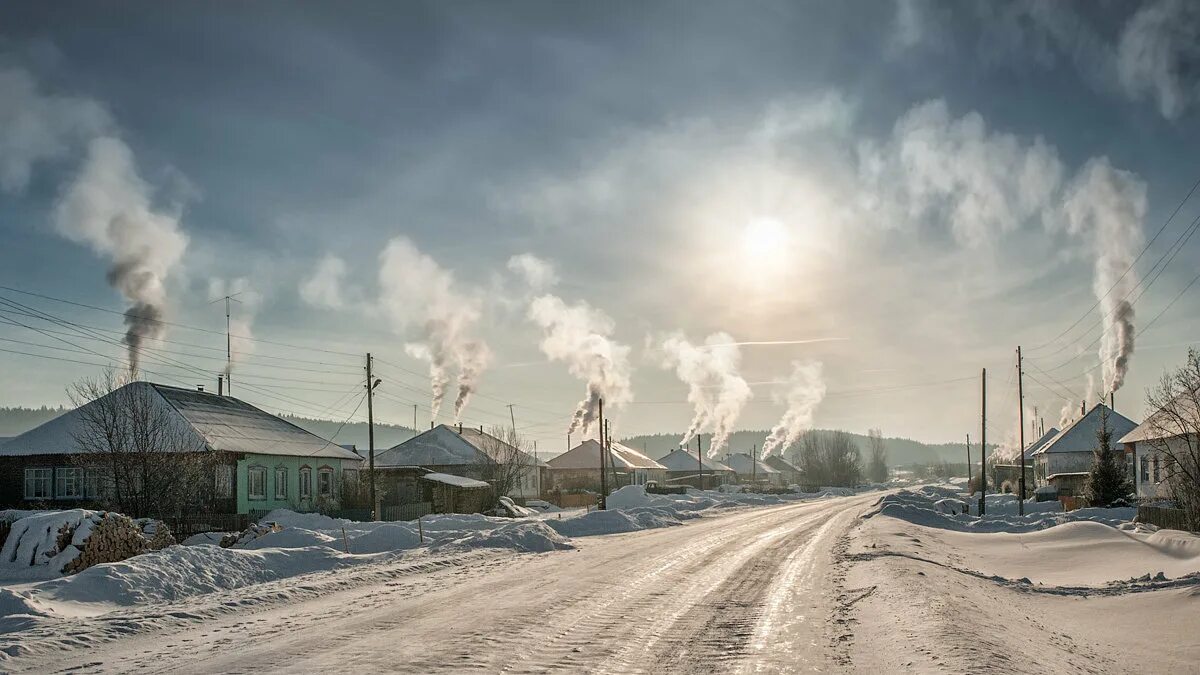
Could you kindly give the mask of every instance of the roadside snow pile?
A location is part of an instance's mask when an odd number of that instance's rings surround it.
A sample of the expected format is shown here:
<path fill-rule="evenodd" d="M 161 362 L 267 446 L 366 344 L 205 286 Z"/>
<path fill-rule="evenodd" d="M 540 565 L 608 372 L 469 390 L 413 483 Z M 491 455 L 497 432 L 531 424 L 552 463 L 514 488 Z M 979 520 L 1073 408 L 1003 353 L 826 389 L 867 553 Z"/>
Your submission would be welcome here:
<path fill-rule="evenodd" d="M 175 540 L 163 523 L 148 519 L 133 520 L 124 515 L 112 512 L 73 509 L 64 511 L 0 511 L 0 519 L 11 523 L 11 530 L 0 552 L 0 581 L 27 581 L 50 578 L 75 573 L 101 563 L 114 562 L 174 544 Z"/>
<path fill-rule="evenodd" d="M 512 522 L 497 529 L 476 531 L 461 537 L 438 544 L 435 548 L 439 550 L 449 548 L 499 548 L 538 553 L 575 548 L 568 539 L 542 521 Z"/>
<path fill-rule="evenodd" d="M 885 495 L 879 502 L 877 513 L 924 526 L 964 532 L 1029 532 L 1077 521 L 1092 521 L 1115 527 L 1134 518 L 1136 514 L 1136 508 L 1086 508 L 1062 513 L 1059 503 L 1026 503 L 1027 513 L 1023 516 L 1016 515 L 1016 496 L 999 494 L 995 510 L 989 494 L 986 516 L 969 515 L 961 510 L 962 501 L 955 496 L 949 496 L 941 489 L 925 487 L 917 491 L 904 490 L 895 494 Z M 1006 507 L 1011 501 L 1011 509 Z"/>
<path fill-rule="evenodd" d="M 682 524 L 680 515 L 665 508 L 642 506 L 625 509 L 614 509 L 602 511 L 595 511 L 567 519 L 546 521 L 547 525 L 558 533 L 570 537 L 578 537 L 629 532 L 673 526 Z"/>

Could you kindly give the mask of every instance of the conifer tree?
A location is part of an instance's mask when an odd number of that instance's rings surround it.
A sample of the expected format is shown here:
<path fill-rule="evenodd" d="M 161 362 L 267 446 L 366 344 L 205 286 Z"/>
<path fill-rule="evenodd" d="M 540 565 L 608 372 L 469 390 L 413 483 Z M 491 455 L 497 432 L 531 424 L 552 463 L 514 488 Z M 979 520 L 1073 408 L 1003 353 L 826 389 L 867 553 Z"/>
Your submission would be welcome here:
<path fill-rule="evenodd" d="M 1091 506 L 1100 507 L 1108 507 L 1123 504 L 1132 492 L 1133 488 L 1128 478 L 1124 458 L 1117 455 L 1112 448 L 1112 433 L 1107 424 L 1108 418 L 1107 408 L 1101 407 L 1100 426 L 1096 433 L 1097 446 L 1094 450 L 1094 461 L 1088 477 L 1087 493 Z"/>

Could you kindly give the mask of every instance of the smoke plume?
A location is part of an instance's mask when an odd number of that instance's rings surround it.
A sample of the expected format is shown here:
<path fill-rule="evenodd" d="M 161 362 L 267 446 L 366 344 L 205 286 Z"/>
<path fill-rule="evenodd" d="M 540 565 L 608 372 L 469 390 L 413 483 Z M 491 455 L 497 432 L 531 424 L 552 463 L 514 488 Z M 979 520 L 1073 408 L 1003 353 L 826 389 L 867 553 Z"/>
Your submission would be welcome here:
<path fill-rule="evenodd" d="M 587 383 L 586 396 L 578 405 L 568 429 L 569 434 L 581 428 L 586 434 L 598 419 L 600 402 L 602 398 L 611 409 L 620 407 L 632 401 L 632 393 L 628 357 L 630 348 L 611 339 L 615 324 L 608 315 L 584 302 L 568 306 L 560 297 L 547 294 L 535 298 L 530 305 L 528 317 L 544 330 L 540 348 L 549 359 L 566 363 L 571 374 Z"/>
<path fill-rule="evenodd" d="M 119 139 L 105 136 L 93 139 L 81 170 L 59 199 L 55 208 L 55 226 L 60 233 L 75 241 L 88 244 L 98 253 L 113 260 L 107 275 L 107 281 L 131 303 L 125 314 L 126 333 L 125 338 L 131 372 L 136 373 L 140 365 L 141 351 L 147 341 L 162 338 L 166 326 L 162 321 L 167 307 L 165 281 L 184 254 L 188 240 L 179 227 L 179 213 L 156 211 L 151 202 L 151 189 L 138 175 L 132 151 Z"/>
<path fill-rule="evenodd" d="M 1089 160 L 1076 177 L 1067 192 L 1064 202 L 1068 228 L 1072 233 L 1089 235 L 1092 239 L 1095 259 L 1093 289 L 1100 303 L 1104 331 L 1099 350 L 1103 376 L 1102 398 L 1120 389 L 1124 382 L 1134 348 L 1134 311 L 1128 297 L 1137 284 L 1136 272 L 1131 268 L 1142 239 L 1142 224 L 1146 209 L 1146 186 L 1134 174 L 1113 168 L 1106 158 Z"/>
<path fill-rule="evenodd" d="M 474 337 L 473 333 L 480 318 L 480 301 L 458 291 L 452 273 L 424 254 L 406 237 L 396 237 L 389 242 L 380 257 L 380 304 L 398 332 L 407 332 L 415 326 L 420 328 L 423 339 L 406 345 L 406 350 L 411 356 L 428 361 L 431 386 L 431 418 L 437 420 L 452 381 L 456 381 L 457 389 L 454 399 L 455 422 L 459 420 L 492 356 L 487 344 Z"/>
<path fill-rule="evenodd" d="M 684 447 L 699 433 L 707 430 L 713 433 L 708 455 L 715 458 L 726 446 L 734 425 L 745 404 L 753 396 L 750 387 L 739 373 L 740 363 L 740 349 L 729 334 L 721 332 L 708 336 L 704 345 L 693 345 L 681 334 L 672 335 L 662 340 L 659 349 L 663 356 L 661 364 L 664 368 L 673 368 L 678 376 L 689 388 L 688 399 L 694 408 L 694 417 L 679 444 Z"/>
<path fill-rule="evenodd" d="M 816 409 L 825 396 L 826 386 L 823 377 L 823 366 L 821 362 L 813 361 L 794 361 L 787 392 L 784 399 L 787 409 L 779 422 L 772 428 L 763 445 L 762 457 L 766 458 L 785 449 L 794 443 L 805 430 L 811 427 Z"/>

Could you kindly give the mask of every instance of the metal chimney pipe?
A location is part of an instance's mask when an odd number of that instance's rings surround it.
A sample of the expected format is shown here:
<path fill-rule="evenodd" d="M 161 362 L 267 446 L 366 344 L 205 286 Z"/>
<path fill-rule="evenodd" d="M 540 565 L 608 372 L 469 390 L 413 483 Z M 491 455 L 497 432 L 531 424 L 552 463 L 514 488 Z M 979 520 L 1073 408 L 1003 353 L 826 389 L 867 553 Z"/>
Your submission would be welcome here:
<path fill-rule="evenodd" d="M 218 396 L 224 396 L 224 391 L 223 385 L 224 383 L 224 379 L 223 375 L 218 375 L 217 379 L 218 387 Z"/>

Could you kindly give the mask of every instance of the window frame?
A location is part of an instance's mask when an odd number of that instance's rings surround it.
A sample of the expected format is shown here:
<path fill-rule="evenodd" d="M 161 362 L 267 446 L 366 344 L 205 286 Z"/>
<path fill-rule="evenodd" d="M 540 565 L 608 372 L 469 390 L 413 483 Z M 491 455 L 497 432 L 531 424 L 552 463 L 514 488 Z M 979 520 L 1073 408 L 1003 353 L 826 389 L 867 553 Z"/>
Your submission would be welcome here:
<path fill-rule="evenodd" d="M 313 492 L 312 486 L 312 468 L 307 465 L 302 465 L 298 472 L 299 481 L 298 490 L 298 495 L 301 500 L 311 500 Z"/>
<path fill-rule="evenodd" d="M 64 500 L 81 500 L 85 498 L 85 479 L 83 467 L 55 467 L 53 471 L 54 479 L 54 498 Z M 70 478 L 73 488 L 68 494 L 67 486 L 68 478 Z"/>
<path fill-rule="evenodd" d="M 29 501 L 46 500 L 53 498 L 53 490 L 54 486 L 53 471 L 53 467 L 24 467 L 24 499 Z M 30 485 L 36 485 L 44 480 L 45 494 L 31 494 Z M 37 493 L 36 488 L 33 492 Z"/>
<path fill-rule="evenodd" d="M 323 466 L 318 469 L 317 490 L 318 496 L 324 498 L 333 498 L 334 494 L 334 485 L 335 473 L 333 468 L 328 466 Z M 327 482 L 324 485 L 322 480 L 328 478 Z"/>
<path fill-rule="evenodd" d="M 274 498 L 277 500 L 286 500 L 288 497 L 288 468 L 285 466 L 276 466 L 274 470 Z"/>
<path fill-rule="evenodd" d="M 267 493 L 267 467 L 259 465 L 247 466 L 247 499 L 253 501 L 265 501 Z M 255 480 L 256 476 L 261 476 L 261 492 L 255 493 Z"/>

